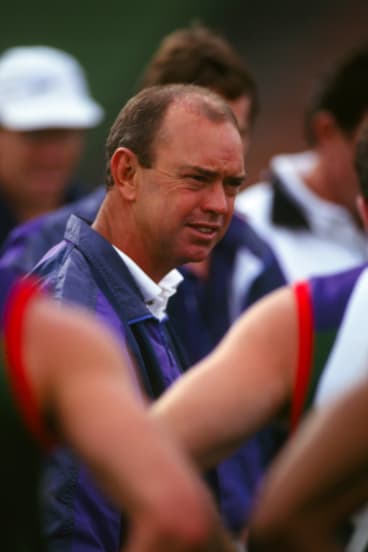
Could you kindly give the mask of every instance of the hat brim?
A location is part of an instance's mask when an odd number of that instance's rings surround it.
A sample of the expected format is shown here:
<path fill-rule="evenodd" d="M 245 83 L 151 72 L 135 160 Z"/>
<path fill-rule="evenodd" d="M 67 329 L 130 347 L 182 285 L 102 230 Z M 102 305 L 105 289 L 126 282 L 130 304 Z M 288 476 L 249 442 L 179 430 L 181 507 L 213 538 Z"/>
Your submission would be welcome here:
<path fill-rule="evenodd" d="M 20 131 L 39 130 L 49 128 L 90 128 L 96 126 L 102 119 L 104 115 L 103 109 L 93 100 L 86 99 L 77 102 L 74 98 L 69 100 L 56 98 L 51 101 L 25 101 L 14 104 L 1 113 L 1 125 L 7 128 Z"/>

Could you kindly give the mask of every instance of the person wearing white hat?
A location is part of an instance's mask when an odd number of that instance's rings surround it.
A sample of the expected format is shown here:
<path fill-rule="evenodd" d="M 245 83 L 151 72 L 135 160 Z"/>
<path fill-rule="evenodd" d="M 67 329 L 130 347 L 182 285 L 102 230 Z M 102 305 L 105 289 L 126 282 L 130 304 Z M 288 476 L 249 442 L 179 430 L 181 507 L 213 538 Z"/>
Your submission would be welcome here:
<path fill-rule="evenodd" d="M 76 197 L 77 193 L 71 184 L 72 178 L 83 151 L 85 129 L 96 126 L 103 118 L 103 108 L 91 97 L 84 71 L 78 61 L 66 52 L 46 46 L 26 46 L 10 48 L 0 56 L 0 245 L 12 228 L 17 224 L 54 209 Z"/>

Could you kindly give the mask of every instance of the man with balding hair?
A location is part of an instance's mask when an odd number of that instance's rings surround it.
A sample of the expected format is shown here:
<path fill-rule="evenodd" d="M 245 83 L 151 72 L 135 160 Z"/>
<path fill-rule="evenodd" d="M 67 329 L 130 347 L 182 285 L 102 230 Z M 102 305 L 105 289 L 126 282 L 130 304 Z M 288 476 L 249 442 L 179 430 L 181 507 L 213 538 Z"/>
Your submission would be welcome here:
<path fill-rule="evenodd" d="M 112 126 L 106 145 L 107 166 L 106 175 L 107 193 L 92 227 L 76 216 L 69 218 L 64 241 L 51 251 L 37 267 L 38 274 L 45 278 L 57 298 L 85 305 L 106 321 L 128 345 L 136 364 L 135 378 L 139 387 L 152 398 L 158 397 L 182 372 L 185 367 L 178 344 L 166 317 L 166 304 L 181 278 L 174 268 L 186 262 L 203 260 L 223 235 L 231 219 L 236 195 L 244 181 L 245 173 L 242 140 L 232 111 L 220 97 L 204 88 L 188 85 L 146 88 L 127 103 Z M 46 479 L 53 496 L 45 506 L 50 550 L 84 550 L 87 541 L 89 550 L 118 551 L 124 533 L 121 515 L 93 486 L 84 468 L 69 452 L 63 450 L 47 468 Z"/>

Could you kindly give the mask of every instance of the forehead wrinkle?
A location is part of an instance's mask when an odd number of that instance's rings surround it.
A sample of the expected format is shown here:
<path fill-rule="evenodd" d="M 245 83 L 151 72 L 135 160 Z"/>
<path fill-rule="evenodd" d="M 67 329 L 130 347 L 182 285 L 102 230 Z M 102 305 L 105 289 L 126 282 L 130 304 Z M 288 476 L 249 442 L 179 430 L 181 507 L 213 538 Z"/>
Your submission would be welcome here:
<path fill-rule="evenodd" d="M 186 164 L 188 165 L 183 165 L 178 168 L 179 171 L 193 170 L 205 176 L 216 178 L 220 177 L 222 174 L 222 172 L 217 170 L 209 169 L 196 165 Z M 236 180 L 244 180 L 246 177 L 246 171 L 238 173 L 231 172 L 231 174 L 227 174 L 227 171 L 225 171 L 225 178 L 228 178 Z"/>
<path fill-rule="evenodd" d="M 212 169 L 208 169 L 202 166 L 198 165 L 188 164 L 184 164 L 179 167 L 179 170 L 193 170 L 209 176 L 217 174 L 219 172 Z"/>

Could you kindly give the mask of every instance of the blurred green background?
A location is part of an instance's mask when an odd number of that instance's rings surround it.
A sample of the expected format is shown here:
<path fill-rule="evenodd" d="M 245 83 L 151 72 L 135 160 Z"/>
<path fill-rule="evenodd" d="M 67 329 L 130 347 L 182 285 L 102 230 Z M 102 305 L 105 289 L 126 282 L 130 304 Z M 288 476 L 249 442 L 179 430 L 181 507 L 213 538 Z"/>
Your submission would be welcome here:
<path fill-rule="evenodd" d="M 302 114 L 308 91 L 316 76 L 346 51 L 368 39 L 368 0 L 252 0 L 187 0 L 179 2 L 174 0 L 98 1 L 70 0 L 54 3 L 44 0 L 25 1 L 21 0 L 3 7 L 1 17 L 0 52 L 11 46 L 33 44 L 46 44 L 63 49 L 76 56 L 86 70 L 93 96 L 105 107 L 106 116 L 103 123 L 89 133 L 86 152 L 80 169 L 81 176 L 93 187 L 102 181 L 104 141 L 109 128 L 121 106 L 135 91 L 140 74 L 163 37 L 169 32 L 198 20 L 218 30 L 233 43 L 243 56 L 252 70 L 259 85 L 261 101 L 261 114 L 255 130 L 253 144 L 248 163 L 250 182 L 256 180 L 272 154 L 282 151 L 293 151 L 304 146 L 302 131 Z"/>

